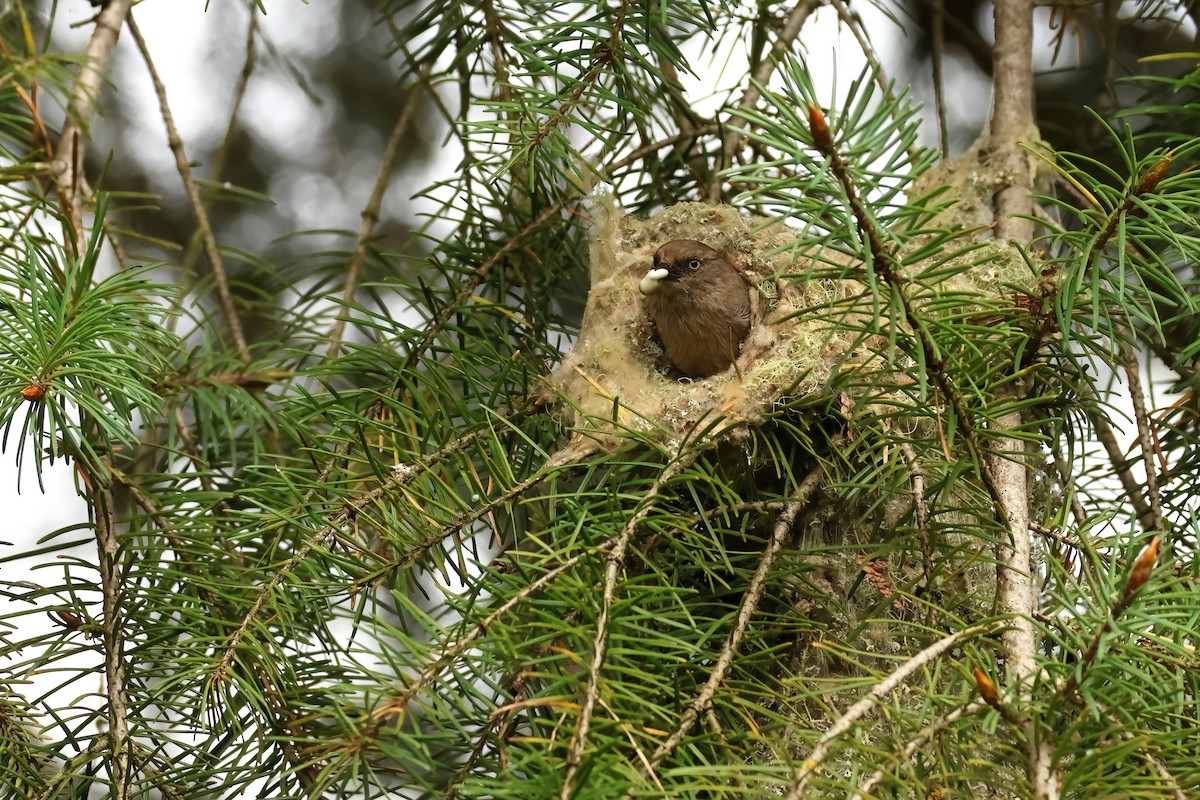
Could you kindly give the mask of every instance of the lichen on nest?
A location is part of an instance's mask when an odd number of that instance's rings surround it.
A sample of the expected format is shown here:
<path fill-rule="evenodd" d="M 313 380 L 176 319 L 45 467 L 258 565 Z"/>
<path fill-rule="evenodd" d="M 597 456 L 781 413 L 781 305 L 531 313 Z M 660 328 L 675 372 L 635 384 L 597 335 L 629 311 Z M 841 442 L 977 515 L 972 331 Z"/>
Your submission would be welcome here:
<path fill-rule="evenodd" d="M 853 313 L 840 301 L 859 295 L 863 287 L 854 281 L 815 276 L 819 261 L 826 265 L 837 257 L 825 252 L 803 252 L 787 246 L 797 242 L 796 232 L 779 223 L 749 218 L 731 206 L 696 203 L 676 204 L 644 221 L 620 213 L 609 193 L 598 192 L 592 197 L 591 286 L 577 343 L 549 379 L 575 429 L 606 447 L 619 446 L 629 429 L 669 441 L 715 423 L 711 434 L 723 434 L 763 420 L 784 395 L 799 396 L 822 392 L 832 374 L 861 346 L 838 320 L 836 315 Z M 707 378 L 678 380 L 665 373 L 638 287 L 658 246 L 675 239 L 696 239 L 722 252 L 752 283 L 752 328 L 732 368 Z"/>

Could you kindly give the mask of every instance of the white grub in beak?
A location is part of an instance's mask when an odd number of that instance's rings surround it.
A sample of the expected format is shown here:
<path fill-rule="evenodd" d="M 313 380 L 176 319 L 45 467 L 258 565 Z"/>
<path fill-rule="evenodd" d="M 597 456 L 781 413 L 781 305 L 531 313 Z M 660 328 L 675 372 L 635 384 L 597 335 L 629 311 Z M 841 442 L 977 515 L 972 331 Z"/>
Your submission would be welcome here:
<path fill-rule="evenodd" d="M 661 283 L 669 274 L 668 270 L 664 268 L 656 268 L 648 271 L 641 281 L 639 285 L 640 292 L 644 295 L 648 296 L 654 293 L 661 287 Z"/>

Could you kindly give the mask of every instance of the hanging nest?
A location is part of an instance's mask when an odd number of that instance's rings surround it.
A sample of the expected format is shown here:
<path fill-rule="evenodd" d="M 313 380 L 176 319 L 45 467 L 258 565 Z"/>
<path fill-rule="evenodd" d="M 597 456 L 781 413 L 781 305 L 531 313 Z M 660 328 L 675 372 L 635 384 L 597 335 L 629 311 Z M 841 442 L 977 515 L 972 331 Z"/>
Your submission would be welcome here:
<path fill-rule="evenodd" d="M 859 364 L 870 357 L 862 336 L 848 331 L 849 299 L 861 294 L 864 287 L 856 281 L 830 279 L 830 265 L 849 260 L 825 250 L 801 250 L 795 232 L 781 224 L 748 218 L 731 206 L 688 203 L 674 205 L 645 221 L 620 214 L 610 194 L 598 193 L 592 199 L 591 286 L 578 340 L 550 379 L 577 430 L 606 448 L 619 444 L 624 430 L 635 430 L 671 442 L 697 428 L 713 427 L 712 434 L 729 433 L 760 421 L 781 399 L 823 392 L 833 372 Z M 715 248 L 748 277 L 751 286 L 751 330 L 733 366 L 721 373 L 701 379 L 676 379 L 668 373 L 638 288 L 658 247 L 674 239 L 695 239 Z"/>

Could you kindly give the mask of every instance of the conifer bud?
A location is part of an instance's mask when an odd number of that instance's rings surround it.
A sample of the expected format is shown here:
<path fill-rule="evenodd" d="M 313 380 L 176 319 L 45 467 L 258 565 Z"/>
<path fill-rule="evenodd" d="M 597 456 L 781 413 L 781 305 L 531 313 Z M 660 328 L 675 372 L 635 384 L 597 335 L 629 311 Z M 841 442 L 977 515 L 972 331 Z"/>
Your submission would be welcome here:
<path fill-rule="evenodd" d="M 994 707 L 998 707 L 1000 700 L 997 687 L 993 681 L 978 667 L 973 667 L 973 672 L 976 682 L 977 690 L 979 694 L 985 702 Z"/>
<path fill-rule="evenodd" d="M 1126 596 L 1134 593 L 1149 579 L 1157 559 L 1160 537 L 1154 536 L 1135 562 L 1126 586 Z"/>
<path fill-rule="evenodd" d="M 813 135 L 814 142 L 818 149 L 824 152 L 832 149 L 832 138 L 825 117 L 819 108 L 814 104 L 810 103 L 808 107 L 809 124 Z"/>

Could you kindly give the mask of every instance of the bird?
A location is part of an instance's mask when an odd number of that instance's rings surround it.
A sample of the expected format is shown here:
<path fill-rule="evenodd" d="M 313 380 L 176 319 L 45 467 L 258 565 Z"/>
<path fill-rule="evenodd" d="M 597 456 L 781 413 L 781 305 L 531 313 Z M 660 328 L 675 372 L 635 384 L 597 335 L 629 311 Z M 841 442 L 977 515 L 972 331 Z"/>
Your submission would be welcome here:
<path fill-rule="evenodd" d="M 673 240 L 659 247 L 653 257 L 653 265 L 639 284 L 647 313 L 654 325 L 668 360 L 683 377 L 702 378 L 724 371 L 733 362 L 750 329 L 750 299 L 748 283 L 739 270 L 717 250 L 697 240 Z"/>

